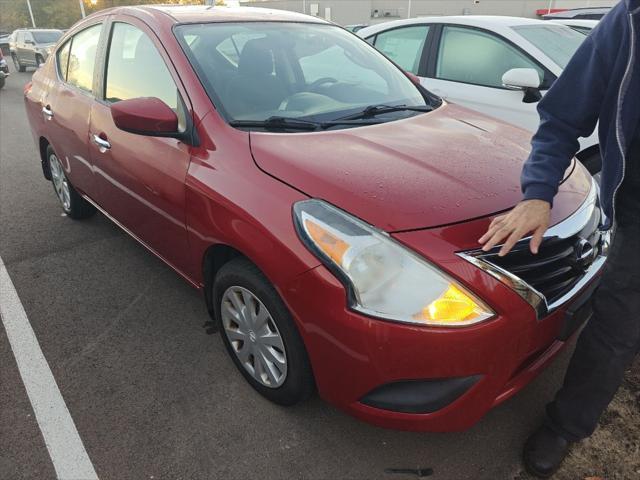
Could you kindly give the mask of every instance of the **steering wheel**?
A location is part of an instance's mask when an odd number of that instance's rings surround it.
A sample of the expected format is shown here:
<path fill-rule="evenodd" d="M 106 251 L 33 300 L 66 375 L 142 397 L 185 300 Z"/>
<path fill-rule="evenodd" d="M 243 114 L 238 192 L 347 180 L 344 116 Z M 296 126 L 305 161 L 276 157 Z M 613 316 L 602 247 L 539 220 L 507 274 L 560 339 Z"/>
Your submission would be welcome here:
<path fill-rule="evenodd" d="M 316 80 L 309 85 L 309 90 L 314 91 L 319 87 L 322 85 L 327 84 L 332 84 L 340 82 L 336 79 L 332 77 L 323 77 Z"/>

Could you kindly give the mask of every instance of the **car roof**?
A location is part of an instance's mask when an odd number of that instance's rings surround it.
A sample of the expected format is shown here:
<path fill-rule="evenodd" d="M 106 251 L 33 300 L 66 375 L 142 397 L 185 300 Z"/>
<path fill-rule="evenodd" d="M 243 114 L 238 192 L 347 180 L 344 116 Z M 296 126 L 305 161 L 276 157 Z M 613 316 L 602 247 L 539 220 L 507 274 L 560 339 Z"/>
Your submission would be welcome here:
<path fill-rule="evenodd" d="M 372 34 L 392 28 L 408 25 L 431 23 L 447 23 L 483 27 L 490 29 L 495 28 L 502 28 L 526 25 L 549 25 L 549 23 L 542 20 L 521 17 L 499 16 L 477 15 L 462 15 L 460 16 L 442 16 L 420 17 L 386 22 L 367 27 L 357 32 L 358 35 L 365 37 L 370 34 Z"/>
<path fill-rule="evenodd" d="M 101 11 L 101 13 L 126 13 L 136 16 L 169 17 L 176 23 L 201 23 L 224 22 L 246 22 L 269 21 L 283 22 L 330 23 L 323 19 L 295 12 L 255 7 L 238 7 L 195 5 L 146 5 L 142 6 L 119 7 Z"/>

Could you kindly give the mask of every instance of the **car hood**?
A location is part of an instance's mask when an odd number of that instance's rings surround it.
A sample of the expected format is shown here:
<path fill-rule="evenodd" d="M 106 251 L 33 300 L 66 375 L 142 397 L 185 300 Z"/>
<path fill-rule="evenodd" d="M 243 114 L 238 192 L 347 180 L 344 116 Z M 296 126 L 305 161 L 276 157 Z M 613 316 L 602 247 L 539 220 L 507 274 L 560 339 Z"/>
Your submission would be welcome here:
<path fill-rule="evenodd" d="M 304 133 L 277 133 L 251 132 L 251 150 L 256 163 L 263 171 L 312 197 L 323 199 L 383 230 L 393 232 L 446 225 L 486 216 L 509 209 L 522 199 L 519 180 L 523 162 L 529 154 L 530 133 L 451 104 L 445 104 L 433 112 L 379 125 L 333 131 Z M 590 187 L 590 179 L 579 168 L 562 187 L 559 195 L 575 205 L 563 205 L 564 211 L 577 208 L 584 199 Z"/>

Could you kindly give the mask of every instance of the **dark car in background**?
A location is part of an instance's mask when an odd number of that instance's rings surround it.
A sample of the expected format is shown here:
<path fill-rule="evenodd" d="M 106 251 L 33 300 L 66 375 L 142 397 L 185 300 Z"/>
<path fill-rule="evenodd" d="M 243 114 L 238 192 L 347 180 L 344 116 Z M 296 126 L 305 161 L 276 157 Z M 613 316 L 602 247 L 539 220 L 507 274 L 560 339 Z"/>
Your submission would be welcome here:
<path fill-rule="evenodd" d="M 564 10 L 543 15 L 543 19 L 547 20 L 556 19 L 592 20 L 601 20 L 611 9 L 611 7 L 587 7 L 585 8 L 580 8 Z"/>
<path fill-rule="evenodd" d="M 0 88 L 3 88 L 5 84 L 6 77 L 9 76 L 9 71 L 8 66 L 1 49 L 0 50 Z"/>
<path fill-rule="evenodd" d="M 0 52 L 5 55 L 9 55 L 9 43 L 11 35 L 11 33 L 9 32 L 4 31 L 0 31 Z"/>
<path fill-rule="evenodd" d="M 364 28 L 368 26 L 367 24 L 353 24 L 351 25 L 346 25 L 344 28 L 349 31 L 353 33 L 355 33 Z"/>
<path fill-rule="evenodd" d="M 10 53 L 16 69 L 21 72 L 25 71 L 26 67 L 30 66 L 37 67 L 44 63 L 58 40 L 62 37 L 63 33 L 61 30 L 53 29 L 19 29 L 14 31 L 10 38 Z"/>

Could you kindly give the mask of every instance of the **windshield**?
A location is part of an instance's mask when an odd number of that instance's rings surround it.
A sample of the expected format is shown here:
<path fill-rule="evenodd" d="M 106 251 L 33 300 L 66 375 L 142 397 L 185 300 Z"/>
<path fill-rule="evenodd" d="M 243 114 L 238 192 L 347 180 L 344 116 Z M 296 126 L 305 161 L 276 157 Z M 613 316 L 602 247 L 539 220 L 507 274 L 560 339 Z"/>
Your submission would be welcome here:
<path fill-rule="evenodd" d="M 34 39 L 37 44 L 47 44 L 56 43 L 62 35 L 64 33 L 61 31 L 38 31 L 40 32 L 33 31 L 32 34 Z"/>
<path fill-rule="evenodd" d="M 564 69 L 578 48 L 587 37 L 583 34 L 563 25 L 525 25 L 511 28 L 540 50 L 560 67 Z"/>
<path fill-rule="evenodd" d="M 222 110 L 229 121 L 264 121 L 274 116 L 319 121 L 330 121 L 358 112 L 371 105 L 401 105 L 411 107 L 423 107 L 428 104 L 419 89 L 394 65 L 368 44 L 342 29 L 331 25 L 304 23 L 247 22 L 243 23 L 218 23 L 182 25 L 175 28 L 178 39 L 209 95 L 218 109 Z M 419 114 L 414 110 L 393 111 L 389 120 Z"/>

